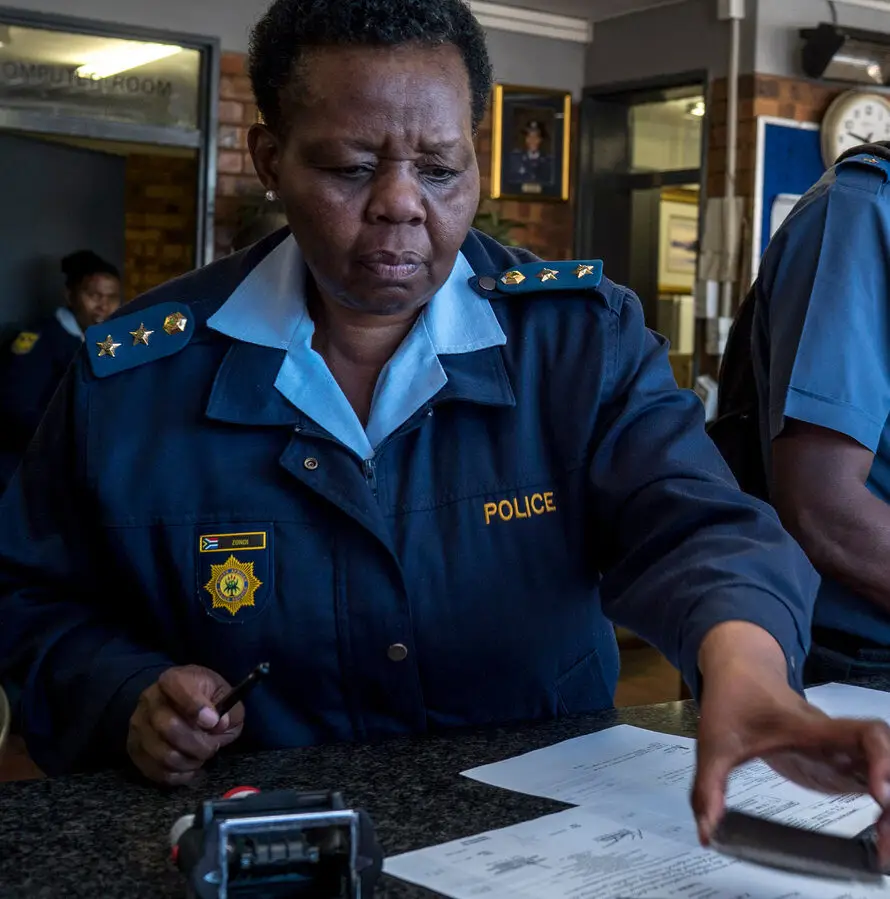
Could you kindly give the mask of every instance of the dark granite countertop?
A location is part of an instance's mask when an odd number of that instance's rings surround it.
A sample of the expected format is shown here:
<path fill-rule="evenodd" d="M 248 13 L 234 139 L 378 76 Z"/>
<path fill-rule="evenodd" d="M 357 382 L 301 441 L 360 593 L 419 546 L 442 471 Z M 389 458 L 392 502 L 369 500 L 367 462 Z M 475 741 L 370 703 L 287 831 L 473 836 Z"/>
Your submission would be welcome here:
<path fill-rule="evenodd" d="M 692 703 L 671 703 L 638 707 L 534 725 L 416 739 L 402 739 L 371 746 L 334 746 L 222 758 L 194 788 L 165 791 L 119 771 L 1 785 L 0 790 L 0 898 L 159 899 L 184 896 L 184 881 L 169 859 L 168 830 L 181 815 L 191 813 L 202 799 L 218 797 L 236 785 L 251 785 L 264 790 L 291 788 L 304 790 L 339 789 L 349 805 L 366 808 L 373 818 L 386 855 L 392 855 L 524 821 L 563 808 L 557 803 L 490 787 L 460 776 L 461 771 L 622 723 L 674 734 L 695 736 L 697 713 Z M 430 894 L 385 877 L 380 894 L 400 899 Z M 890 690 L 890 679 L 874 679 L 862 684 Z"/>

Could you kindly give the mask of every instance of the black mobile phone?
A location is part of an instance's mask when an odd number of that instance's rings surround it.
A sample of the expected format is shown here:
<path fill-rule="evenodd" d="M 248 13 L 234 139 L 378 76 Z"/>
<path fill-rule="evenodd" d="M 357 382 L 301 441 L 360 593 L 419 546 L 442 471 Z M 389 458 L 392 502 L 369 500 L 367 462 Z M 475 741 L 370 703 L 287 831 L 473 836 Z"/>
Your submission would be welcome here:
<path fill-rule="evenodd" d="M 878 858 L 875 844 L 870 838 L 861 836 L 849 838 L 798 828 L 736 811 L 728 811 L 712 837 L 712 846 L 719 852 L 748 862 L 809 876 L 874 884 L 883 882 L 883 873 Z"/>

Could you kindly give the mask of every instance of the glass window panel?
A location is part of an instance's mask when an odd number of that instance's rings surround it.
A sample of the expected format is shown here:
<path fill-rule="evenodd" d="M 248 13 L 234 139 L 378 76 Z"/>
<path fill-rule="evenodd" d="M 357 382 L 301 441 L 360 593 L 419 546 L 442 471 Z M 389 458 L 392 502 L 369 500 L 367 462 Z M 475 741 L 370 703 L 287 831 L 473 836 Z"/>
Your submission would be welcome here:
<path fill-rule="evenodd" d="M 0 107 L 52 115 L 96 119 L 136 125 L 149 125 L 194 130 L 199 128 L 200 51 L 171 45 L 0 24 Z"/>
<path fill-rule="evenodd" d="M 631 106 L 630 113 L 631 170 L 636 172 L 690 170 L 701 168 L 702 121 L 705 110 L 703 97 L 690 97 L 683 99 L 662 101 Z"/>

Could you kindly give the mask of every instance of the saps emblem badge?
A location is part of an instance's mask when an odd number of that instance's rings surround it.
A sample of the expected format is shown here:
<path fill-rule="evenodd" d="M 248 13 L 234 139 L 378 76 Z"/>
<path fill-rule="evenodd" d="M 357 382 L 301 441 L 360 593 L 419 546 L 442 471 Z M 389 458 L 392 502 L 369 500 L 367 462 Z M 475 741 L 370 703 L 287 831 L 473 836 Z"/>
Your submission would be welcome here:
<path fill-rule="evenodd" d="M 255 605 L 254 599 L 257 589 L 263 586 L 262 582 L 254 575 L 254 562 L 242 562 L 233 555 L 224 563 L 211 565 L 211 578 L 203 588 L 212 596 L 212 608 L 226 610 L 234 617 L 242 608 Z"/>
<path fill-rule="evenodd" d="M 32 351 L 40 337 L 39 333 L 25 331 L 18 334 L 10 347 L 11 352 L 15 355 L 26 355 Z"/>
<path fill-rule="evenodd" d="M 261 614 L 272 591 L 273 567 L 270 563 L 272 529 L 268 528 L 252 527 L 237 533 L 204 530 L 197 535 L 197 554 L 198 592 L 207 614 L 219 622 L 244 624 Z"/>

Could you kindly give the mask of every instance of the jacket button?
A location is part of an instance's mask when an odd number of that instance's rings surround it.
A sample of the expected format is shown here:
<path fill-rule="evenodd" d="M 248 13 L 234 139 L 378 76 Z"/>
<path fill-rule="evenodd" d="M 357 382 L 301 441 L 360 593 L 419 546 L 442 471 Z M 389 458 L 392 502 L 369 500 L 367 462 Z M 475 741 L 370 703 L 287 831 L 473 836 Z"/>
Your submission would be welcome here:
<path fill-rule="evenodd" d="M 408 650 L 406 646 L 399 643 L 397 643 L 390 646 L 387 651 L 388 659 L 394 662 L 400 662 L 405 660 L 408 655 Z"/>
<path fill-rule="evenodd" d="M 314 471 L 319 467 L 319 463 L 317 459 L 313 457 L 309 457 L 304 460 L 304 468 L 310 471 Z"/>

